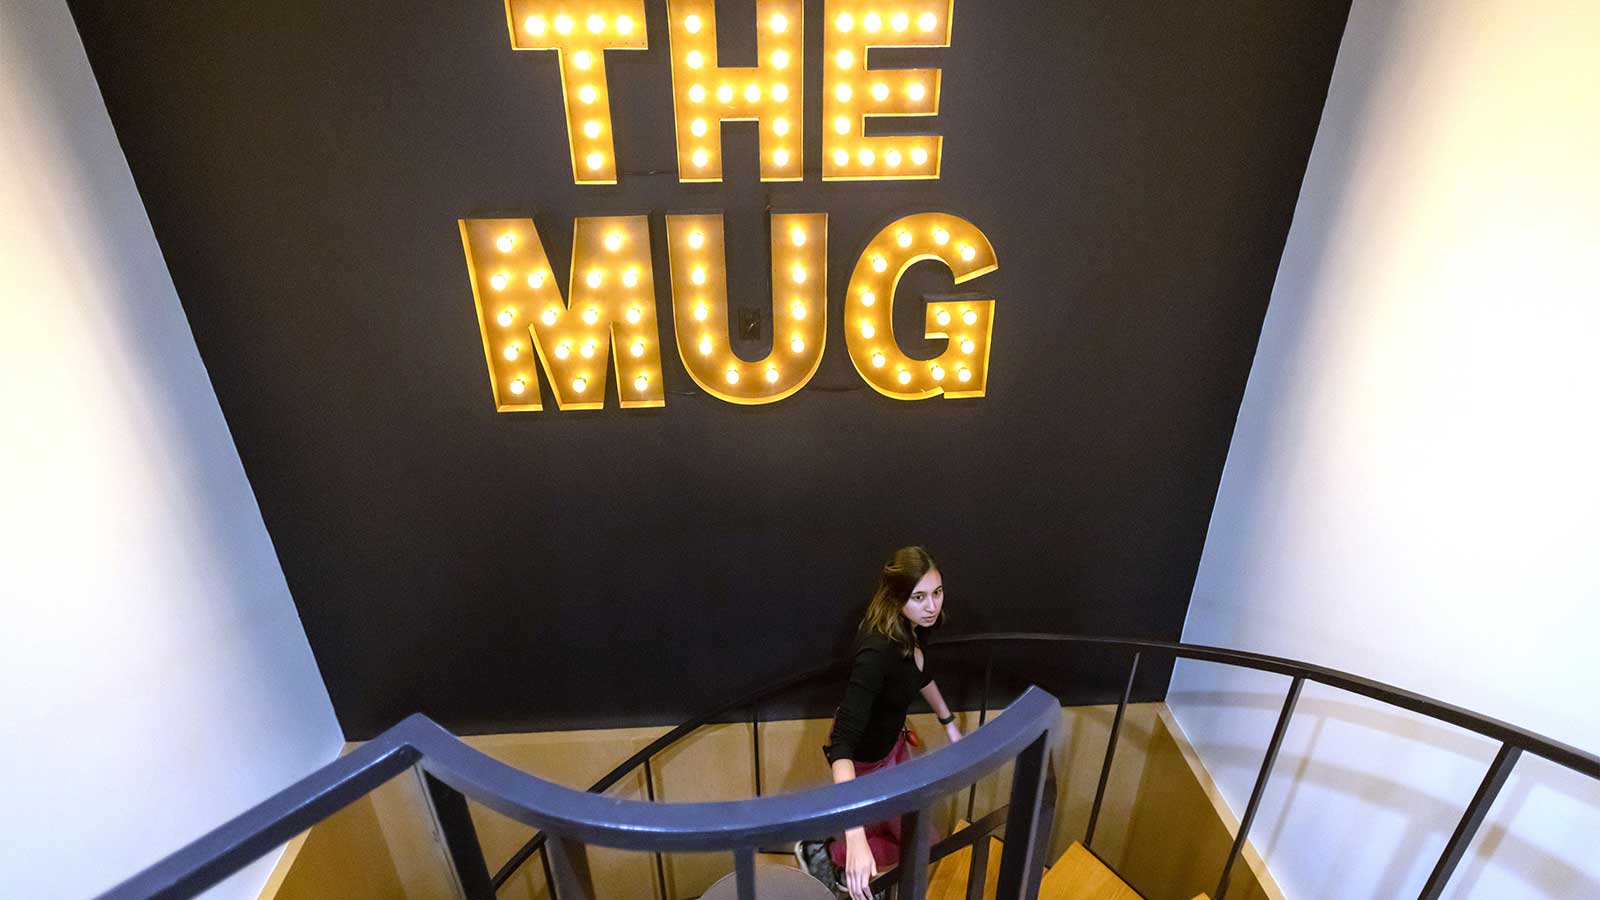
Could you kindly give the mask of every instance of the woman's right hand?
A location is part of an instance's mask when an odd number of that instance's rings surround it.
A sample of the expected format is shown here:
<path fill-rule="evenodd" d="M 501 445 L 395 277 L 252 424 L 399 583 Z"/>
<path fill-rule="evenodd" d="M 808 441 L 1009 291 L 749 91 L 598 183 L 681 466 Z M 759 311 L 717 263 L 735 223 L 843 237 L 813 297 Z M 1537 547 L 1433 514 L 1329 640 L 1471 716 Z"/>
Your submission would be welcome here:
<path fill-rule="evenodd" d="M 870 881 L 879 874 L 864 828 L 856 828 L 846 831 L 846 860 L 844 868 L 845 883 L 852 900 L 871 900 Z"/>

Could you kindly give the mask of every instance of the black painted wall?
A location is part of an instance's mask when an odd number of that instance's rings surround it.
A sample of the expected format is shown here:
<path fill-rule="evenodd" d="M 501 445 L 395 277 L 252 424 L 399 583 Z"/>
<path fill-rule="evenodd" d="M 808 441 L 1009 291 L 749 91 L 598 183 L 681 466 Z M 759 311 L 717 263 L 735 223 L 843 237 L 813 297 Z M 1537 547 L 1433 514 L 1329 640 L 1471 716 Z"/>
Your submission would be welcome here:
<path fill-rule="evenodd" d="M 886 554 L 901 543 L 927 542 L 944 563 L 953 631 L 1011 628 L 1178 638 L 1227 447 L 1347 12 L 1348 0 L 1200 2 L 956 0 L 952 49 L 894 52 L 874 65 L 939 65 L 945 72 L 941 114 L 925 126 L 947 136 L 943 180 L 894 184 L 759 184 L 752 126 L 729 127 L 726 182 L 694 187 L 648 172 L 674 169 L 665 2 L 648 0 L 648 52 L 607 54 L 623 180 L 616 188 L 577 188 L 570 177 L 555 54 L 511 51 L 497 2 L 71 2 L 81 33 L 347 735 L 361 739 L 419 709 L 462 731 L 672 720 L 840 650 Z M 770 407 L 736 407 L 697 393 L 675 358 L 667 358 L 668 406 L 652 410 L 604 412 L 495 414 L 455 220 L 460 216 L 535 215 L 563 284 L 573 216 L 651 212 L 664 343 L 671 346 L 663 213 L 726 210 L 733 305 L 769 309 L 764 218 L 768 208 L 830 213 L 830 336 L 821 372 L 800 394 Z M 846 273 L 863 243 L 889 219 L 928 208 L 969 217 L 993 239 L 1001 269 L 976 283 L 998 299 L 989 397 L 896 403 L 864 386 L 847 360 L 839 318 Z M 1121 661 L 1078 656 L 1057 684 L 1069 702 L 1104 701 L 1119 689 Z M 810 3 L 807 24 L 807 160 L 820 159 L 821 3 Z M 724 65 L 753 65 L 752 10 L 732 0 L 719 4 Z M 948 276 L 924 263 L 902 289 L 896 332 L 919 336 L 921 293 L 949 289 Z M 1168 670 L 1148 665 L 1138 694 L 1161 697 Z"/>

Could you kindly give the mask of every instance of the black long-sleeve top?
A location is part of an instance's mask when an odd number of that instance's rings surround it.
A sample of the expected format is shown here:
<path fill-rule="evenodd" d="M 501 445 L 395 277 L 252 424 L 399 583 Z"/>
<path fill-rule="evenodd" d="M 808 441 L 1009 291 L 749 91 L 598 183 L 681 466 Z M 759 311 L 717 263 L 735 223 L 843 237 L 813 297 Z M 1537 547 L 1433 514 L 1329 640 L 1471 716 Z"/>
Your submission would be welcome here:
<path fill-rule="evenodd" d="M 830 764 L 841 758 L 868 763 L 880 760 L 891 751 L 903 727 L 909 706 L 932 677 L 916 665 L 914 655 L 904 655 L 899 645 L 882 635 L 866 634 L 858 638 L 850 677 L 843 702 L 837 709 L 828 745 L 822 748 Z"/>

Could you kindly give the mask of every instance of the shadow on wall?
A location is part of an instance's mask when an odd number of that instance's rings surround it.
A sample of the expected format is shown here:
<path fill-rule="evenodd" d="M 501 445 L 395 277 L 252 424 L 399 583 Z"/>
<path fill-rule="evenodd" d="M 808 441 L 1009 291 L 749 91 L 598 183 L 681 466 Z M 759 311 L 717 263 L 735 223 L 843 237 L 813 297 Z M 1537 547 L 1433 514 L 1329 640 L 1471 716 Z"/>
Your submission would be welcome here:
<path fill-rule="evenodd" d="M 1397 739 L 1458 759 L 1462 767 L 1486 772 L 1497 747 L 1492 740 L 1388 706 L 1373 706 L 1355 701 L 1305 697 L 1298 703 L 1290 732 L 1309 733 L 1304 739 L 1284 743 L 1267 790 L 1280 814 L 1266 829 L 1253 830 L 1252 839 L 1270 865 L 1292 814 L 1315 814 L 1295 804 L 1305 787 L 1357 798 L 1373 817 L 1404 821 L 1405 827 L 1375 883 L 1374 897 L 1401 897 L 1415 892 L 1419 865 L 1425 877 L 1466 806 L 1459 799 L 1439 796 L 1371 769 L 1340 765 L 1315 756 L 1329 727 L 1349 726 L 1379 738 Z M 1530 802 L 1557 802 L 1580 811 L 1579 820 L 1600 823 L 1600 783 L 1542 759 L 1524 754 L 1495 804 L 1491 816 L 1449 883 L 1448 896 L 1470 897 L 1490 862 L 1523 879 L 1535 896 L 1587 898 L 1600 896 L 1600 882 L 1555 853 L 1511 832 L 1507 826 Z M 1173 692 L 1168 702 L 1191 709 L 1250 710 L 1273 716 L 1282 708 L 1283 696 L 1269 692 L 1217 691 L 1213 692 Z M 1320 822 L 1328 837 L 1324 848 L 1338 870 L 1339 857 L 1368 858 L 1377 851 L 1368 821 Z M 1258 772 L 1265 750 L 1265 741 L 1258 745 L 1206 744 L 1202 754 L 1210 766 Z M 1316 897 L 1336 895 L 1336 883 L 1296 886 Z M 1302 752 L 1291 752 L 1290 743 L 1304 745 Z"/>

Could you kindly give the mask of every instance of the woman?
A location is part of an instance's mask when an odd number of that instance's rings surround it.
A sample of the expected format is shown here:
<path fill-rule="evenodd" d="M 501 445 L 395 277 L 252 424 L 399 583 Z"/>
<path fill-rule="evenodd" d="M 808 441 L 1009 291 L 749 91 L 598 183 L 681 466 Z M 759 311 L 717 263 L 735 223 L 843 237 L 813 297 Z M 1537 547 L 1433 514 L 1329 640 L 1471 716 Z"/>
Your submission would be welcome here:
<path fill-rule="evenodd" d="M 939 570 L 924 547 L 902 547 L 881 570 L 878 586 L 862 618 L 854 646 L 853 664 L 843 703 L 838 707 L 828 745 L 823 748 L 836 783 L 907 761 L 909 755 L 906 713 L 918 692 L 928 702 L 953 743 L 962 737 L 951 712 L 927 670 L 919 635 L 943 620 L 944 588 Z M 836 891 L 841 883 L 853 900 L 870 900 L 869 880 L 899 860 L 900 821 L 895 820 L 849 829 L 842 840 L 802 841 L 794 849 L 803 867 Z"/>

